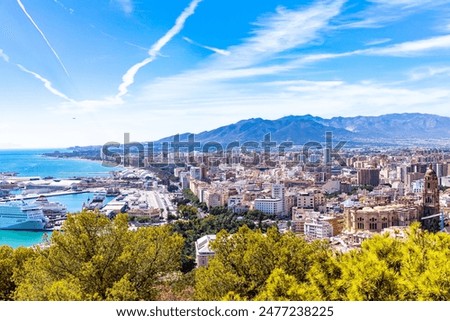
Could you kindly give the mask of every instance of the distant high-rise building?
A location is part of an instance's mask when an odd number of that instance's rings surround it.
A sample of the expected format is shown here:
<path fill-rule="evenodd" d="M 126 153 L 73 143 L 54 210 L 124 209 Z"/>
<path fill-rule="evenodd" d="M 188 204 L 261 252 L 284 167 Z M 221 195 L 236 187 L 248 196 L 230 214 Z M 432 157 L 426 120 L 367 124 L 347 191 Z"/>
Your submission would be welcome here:
<path fill-rule="evenodd" d="M 202 171 L 200 167 L 191 167 L 190 170 L 190 175 L 192 179 L 201 180 L 202 178 Z"/>
<path fill-rule="evenodd" d="M 182 189 L 188 189 L 189 187 L 190 180 L 189 179 L 189 173 L 187 172 L 180 172 L 179 175 L 181 186 Z"/>
<path fill-rule="evenodd" d="M 208 167 L 204 164 L 203 163 L 200 167 L 201 173 L 201 179 L 203 179 L 207 178 Z"/>
<path fill-rule="evenodd" d="M 280 199 L 282 202 L 282 213 L 285 214 L 285 208 L 286 210 L 285 201 L 285 186 L 282 184 L 272 184 L 272 198 L 275 199 Z"/>
<path fill-rule="evenodd" d="M 358 185 L 365 185 L 378 186 L 380 182 L 380 169 L 372 168 L 361 168 L 363 169 L 358 169 L 357 179 Z"/>
<path fill-rule="evenodd" d="M 433 168 L 435 171 L 438 178 L 445 176 L 444 173 L 444 165 L 440 163 L 436 163 L 433 167 Z"/>
<path fill-rule="evenodd" d="M 411 166 L 412 172 L 422 173 L 426 173 L 428 169 L 428 165 L 425 163 L 418 163 L 416 164 L 412 164 Z"/>

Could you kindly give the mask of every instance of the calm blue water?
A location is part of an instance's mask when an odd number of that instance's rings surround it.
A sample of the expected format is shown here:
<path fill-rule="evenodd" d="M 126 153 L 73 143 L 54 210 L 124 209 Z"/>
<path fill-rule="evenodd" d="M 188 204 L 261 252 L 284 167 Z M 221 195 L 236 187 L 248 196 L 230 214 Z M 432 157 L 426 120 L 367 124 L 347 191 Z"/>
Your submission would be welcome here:
<path fill-rule="evenodd" d="M 94 194 L 92 193 L 82 193 L 78 194 L 74 194 L 58 196 L 48 197 L 47 199 L 51 202 L 59 202 L 67 206 L 67 211 L 71 213 L 76 213 L 81 211 L 83 202 L 87 202 L 88 198 L 92 199 Z M 106 202 L 108 202 L 114 198 L 115 197 L 106 197 Z"/>
<path fill-rule="evenodd" d="M 28 247 L 42 242 L 44 234 L 46 233 L 50 239 L 51 232 L 43 232 L 21 231 L 12 231 L 0 230 L 0 245 L 7 245 L 16 248 L 21 246 Z"/>
<path fill-rule="evenodd" d="M 72 178 L 77 176 L 92 177 L 100 176 L 103 177 L 110 175 L 110 172 L 114 170 L 120 170 L 120 168 L 105 167 L 99 162 L 84 160 L 51 158 L 42 156 L 43 153 L 55 151 L 53 150 L 0 150 L 0 172 L 17 172 L 19 176 L 26 176 L 24 177 L 35 176 L 44 177 L 51 176 L 57 178 Z"/>
<path fill-rule="evenodd" d="M 120 170 L 120 168 L 103 167 L 100 162 L 84 160 L 50 158 L 41 156 L 45 152 L 50 152 L 54 150 L 0 150 L 0 172 L 17 172 L 19 176 L 37 176 L 44 177 L 51 176 L 55 178 L 69 178 L 77 176 L 88 177 L 102 177 L 109 176 L 112 170 Z M 21 231 L 10 231 L 0 230 L 0 245 L 8 245 L 14 248 L 21 246 L 30 246 L 42 242 L 43 232 Z M 50 197 L 48 201 L 56 201 L 66 205 L 68 211 L 73 213 L 81 211 L 82 205 L 88 198 L 92 199 L 93 193 L 83 193 L 60 196 Z M 19 191 L 12 193 L 21 193 Z M 113 198 L 107 198 L 108 201 Z"/>

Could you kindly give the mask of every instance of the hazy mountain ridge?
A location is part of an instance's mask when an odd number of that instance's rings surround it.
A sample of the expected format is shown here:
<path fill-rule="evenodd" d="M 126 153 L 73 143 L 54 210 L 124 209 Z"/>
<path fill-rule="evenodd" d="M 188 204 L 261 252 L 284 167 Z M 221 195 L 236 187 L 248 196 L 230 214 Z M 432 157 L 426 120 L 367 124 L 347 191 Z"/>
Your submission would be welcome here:
<path fill-rule="evenodd" d="M 202 143 L 209 142 L 229 143 L 235 141 L 243 142 L 252 141 L 261 142 L 266 134 L 270 133 L 272 141 L 279 143 L 286 141 L 291 141 L 295 144 L 303 144 L 310 141 L 324 142 L 326 132 L 333 132 L 333 141 L 340 140 L 346 140 L 350 142 L 380 142 L 380 138 L 386 144 L 395 144 L 397 140 L 420 139 L 441 139 L 450 138 L 450 117 L 427 114 L 413 113 L 406 113 L 402 114 L 391 114 L 376 116 L 336 117 L 329 119 L 308 115 L 296 116 L 288 116 L 274 120 L 268 120 L 260 118 L 253 118 L 195 134 L 195 140 Z M 173 135 L 159 140 L 156 142 L 173 142 Z M 180 134 L 180 141 L 186 141 L 188 133 Z"/>

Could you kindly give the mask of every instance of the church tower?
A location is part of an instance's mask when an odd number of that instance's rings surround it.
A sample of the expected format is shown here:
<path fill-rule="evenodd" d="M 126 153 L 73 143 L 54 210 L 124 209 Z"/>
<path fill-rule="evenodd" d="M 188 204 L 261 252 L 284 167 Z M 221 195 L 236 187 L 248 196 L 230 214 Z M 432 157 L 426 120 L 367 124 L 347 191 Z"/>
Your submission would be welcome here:
<path fill-rule="evenodd" d="M 429 168 L 426 172 L 424 178 L 423 201 L 423 217 L 428 216 L 440 213 L 439 202 L 439 187 L 437 173 L 433 170 L 431 164 Z"/>

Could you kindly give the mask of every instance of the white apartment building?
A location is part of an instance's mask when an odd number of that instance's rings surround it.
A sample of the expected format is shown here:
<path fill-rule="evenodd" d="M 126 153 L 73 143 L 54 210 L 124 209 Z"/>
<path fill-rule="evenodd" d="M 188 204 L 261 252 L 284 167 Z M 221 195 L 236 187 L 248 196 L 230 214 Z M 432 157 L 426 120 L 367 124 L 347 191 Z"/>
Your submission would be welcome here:
<path fill-rule="evenodd" d="M 275 198 L 277 199 L 255 199 L 254 203 L 254 207 L 255 209 L 267 214 L 282 215 L 283 213 L 283 202 L 281 199 Z"/>
<path fill-rule="evenodd" d="M 285 198 L 285 186 L 282 184 L 272 184 L 272 198 L 275 199 L 280 199 L 282 202 L 282 208 L 281 213 L 284 214 L 286 213 Z"/>
<path fill-rule="evenodd" d="M 304 223 L 304 233 L 305 235 L 310 237 L 319 239 L 331 237 L 333 236 L 333 226 L 328 222 L 321 220 L 309 220 Z"/>

